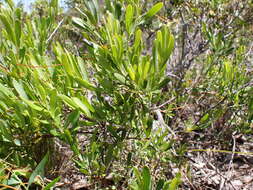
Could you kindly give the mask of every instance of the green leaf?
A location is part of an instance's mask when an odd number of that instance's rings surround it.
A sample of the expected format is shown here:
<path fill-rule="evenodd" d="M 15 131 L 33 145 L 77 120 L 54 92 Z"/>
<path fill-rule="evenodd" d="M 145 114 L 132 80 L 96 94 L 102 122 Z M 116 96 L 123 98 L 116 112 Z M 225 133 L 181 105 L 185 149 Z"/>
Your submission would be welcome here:
<path fill-rule="evenodd" d="M 54 187 L 55 184 L 60 180 L 61 176 L 59 176 L 56 178 L 47 185 L 44 189 L 45 190 L 49 190 Z"/>
<path fill-rule="evenodd" d="M 164 142 L 160 147 L 160 148 L 162 151 L 166 151 L 171 147 L 171 143 L 169 142 Z"/>
<path fill-rule="evenodd" d="M 169 38 L 167 44 L 168 42 L 166 50 L 168 56 L 170 56 L 171 55 L 174 48 L 174 42 L 175 44 L 173 35 L 170 34 L 170 31 L 168 35 Z"/>
<path fill-rule="evenodd" d="M 206 122 L 209 118 L 209 114 L 207 112 L 200 120 L 199 122 L 202 123 Z"/>
<path fill-rule="evenodd" d="M 170 182 L 168 181 L 164 183 L 162 190 L 169 190 L 170 186 Z"/>
<path fill-rule="evenodd" d="M 14 5 L 13 0 L 6 0 L 6 1 L 11 9 L 13 9 Z"/>
<path fill-rule="evenodd" d="M 11 92 L 13 91 L 11 91 L 6 87 L 0 83 L 0 92 L 1 92 L 7 96 L 13 96 L 15 95 Z"/>
<path fill-rule="evenodd" d="M 179 173 L 175 175 L 177 176 L 173 178 L 170 183 L 169 188 L 168 190 L 176 190 L 181 182 L 181 174 Z"/>
<path fill-rule="evenodd" d="M 125 19 L 126 29 L 129 35 L 131 34 L 132 22 L 133 22 L 134 10 L 131 4 L 127 6 L 126 11 Z"/>
<path fill-rule="evenodd" d="M 69 98 L 68 96 L 61 94 L 57 96 L 60 98 L 71 107 L 77 109 L 79 109 L 84 113 L 89 116 L 90 116 L 90 111 L 94 112 L 95 111 L 94 109 L 89 103 L 86 99 L 86 98 L 83 97 L 83 101 L 82 102 L 79 98 L 75 97 Z"/>
<path fill-rule="evenodd" d="M 168 83 L 172 80 L 168 77 L 167 77 L 159 83 L 156 89 L 161 89 L 167 85 L 168 85 Z"/>
<path fill-rule="evenodd" d="M 86 29 L 86 26 L 84 24 L 82 19 L 81 18 L 73 17 L 72 20 L 75 25 L 82 29 Z"/>
<path fill-rule="evenodd" d="M 163 179 L 160 179 L 157 184 L 156 189 L 157 190 L 162 190 L 163 187 L 165 182 Z"/>
<path fill-rule="evenodd" d="M 163 3 L 162 2 L 158 2 L 160 3 L 155 4 L 144 16 L 146 20 L 152 17 L 158 12 L 159 12 L 162 7 L 163 7 Z"/>
<path fill-rule="evenodd" d="M 92 112 L 96 112 L 95 111 L 94 107 L 90 104 L 86 97 L 83 96 L 82 99 L 83 104 Z"/>
<path fill-rule="evenodd" d="M 71 76 L 78 84 L 92 91 L 94 91 L 98 89 L 87 81 L 77 77 Z"/>
<path fill-rule="evenodd" d="M 156 39 L 154 40 L 153 53 L 153 59 L 156 71 L 159 73 L 163 73 L 164 72 L 166 67 L 166 63 L 170 56 L 173 50 L 174 46 L 174 38 L 171 34 L 168 27 L 166 26 L 165 26 L 160 30 L 158 31 L 156 35 Z"/>
<path fill-rule="evenodd" d="M 22 84 L 17 82 L 14 78 L 13 81 L 14 82 L 12 82 L 15 89 L 17 91 L 21 98 L 26 99 L 28 100 L 28 96 L 27 96 L 26 92 L 25 92 Z"/>
<path fill-rule="evenodd" d="M 21 32 L 21 21 L 20 20 L 16 20 L 15 23 L 15 28 L 16 42 L 17 44 L 15 45 L 20 46 Z M 21 10 L 19 9 L 20 8 L 16 9 L 16 14 L 19 15 L 21 14 Z"/>
<path fill-rule="evenodd" d="M 61 94 L 59 94 L 58 97 L 71 107 L 73 108 L 77 108 L 78 106 L 76 104 L 72 99 L 65 95 Z"/>
<path fill-rule="evenodd" d="M 26 189 L 29 189 L 29 186 L 34 182 L 35 178 L 35 177 L 39 175 L 39 176 L 44 177 L 44 170 L 45 166 L 48 161 L 49 157 L 49 152 L 47 152 L 47 154 L 45 156 L 38 165 L 32 173 L 29 179 L 28 184 L 28 188 Z"/>
<path fill-rule="evenodd" d="M 96 25 L 99 18 L 99 11 L 98 4 L 97 0 L 94 0 L 90 1 L 84 1 L 84 3 L 87 9 L 85 11 L 86 16 L 87 14 L 87 18 L 89 18 L 89 20 L 92 24 Z"/>
<path fill-rule="evenodd" d="M 72 73 L 74 73 L 71 62 L 69 59 L 68 55 L 65 53 L 63 53 L 61 57 L 61 60 L 66 72 L 67 72 L 68 75 L 75 75 Z"/>
<path fill-rule="evenodd" d="M 2 22 L 4 26 L 8 36 L 9 36 L 9 40 L 13 42 L 15 45 L 16 43 L 16 39 L 14 33 L 12 25 L 11 27 L 11 22 L 5 15 L 1 14 L 0 15 L 0 19 Z"/>
<path fill-rule="evenodd" d="M 133 171 L 136 177 L 138 182 L 140 183 L 142 180 L 141 175 L 139 171 L 136 167 L 133 167 Z"/>
<path fill-rule="evenodd" d="M 33 109 L 40 112 L 41 111 L 43 110 L 43 107 L 37 105 L 32 101 L 22 98 L 23 101 L 29 106 Z"/>
<path fill-rule="evenodd" d="M 81 155 L 80 154 L 78 147 L 78 143 L 77 145 L 76 141 L 72 136 L 71 131 L 70 133 L 69 129 L 65 129 L 64 132 L 64 137 L 66 142 L 67 140 L 67 143 L 71 146 L 71 150 L 77 155 Z"/>
<path fill-rule="evenodd" d="M 109 145 L 107 148 L 107 151 L 105 157 L 105 164 L 108 168 L 109 167 L 111 162 L 113 159 L 113 154 L 115 147 L 113 145 Z"/>
<path fill-rule="evenodd" d="M 70 129 L 65 129 L 64 132 L 65 139 L 69 144 L 73 144 L 74 139 L 73 138 L 69 130 Z"/>
<path fill-rule="evenodd" d="M 80 114 L 79 110 L 75 110 L 71 112 L 68 116 L 66 120 L 64 125 L 65 127 L 66 129 L 71 122 L 72 127 L 73 126 L 75 126 L 79 119 L 80 115 Z"/>
<path fill-rule="evenodd" d="M 82 111 L 87 115 L 90 116 L 90 112 L 88 108 L 86 106 L 79 98 L 75 97 L 71 99 L 73 99 L 73 101 L 77 104 L 75 105 L 79 105 L 78 106 L 81 110 Z"/>
<path fill-rule="evenodd" d="M 83 30 L 92 32 L 93 28 L 94 30 L 93 26 L 89 25 L 89 24 L 84 22 L 81 18 L 73 17 L 72 20 L 74 25 L 81 29 L 83 29 Z"/>
<path fill-rule="evenodd" d="M 126 78 L 122 75 L 118 73 L 114 73 L 114 77 L 120 82 L 123 84 L 127 83 L 126 82 Z"/>
<path fill-rule="evenodd" d="M 53 90 L 48 93 L 48 94 L 50 98 L 50 102 L 49 103 L 50 107 L 50 111 L 53 116 L 54 116 L 57 108 L 57 101 L 58 103 L 57 98 L 58 100 L 57 96 L 57 92 L 54 88 Z"/>
<path fill-rule="evenodd" d="M 226 60 L 224 63 L 224 76 L 225 80 L 229 83 L 233 80 L 234 77 L 233 66 L 231 62 L 232 61 Z"/>
<path fill-rule="evenodd" d="M 133 68 L 130 64 L 127 68 L 128 73 L 130 77 L 134 82 L 135 79 L 135 73 Z"/>
<path fill-rule="evenodd" d="M 140 44 L 142 40 L 142 30 L 140 29 L 138 29 L 135 34 L 135 39 L 134 46 L 133 46 L 136 50 Z"/>
<path fill-rule="evenodd" d="M 143 185 L 143 190 L 151 190 L 151 177 L 149 168 L 145 166 L 142 171 Z"/>

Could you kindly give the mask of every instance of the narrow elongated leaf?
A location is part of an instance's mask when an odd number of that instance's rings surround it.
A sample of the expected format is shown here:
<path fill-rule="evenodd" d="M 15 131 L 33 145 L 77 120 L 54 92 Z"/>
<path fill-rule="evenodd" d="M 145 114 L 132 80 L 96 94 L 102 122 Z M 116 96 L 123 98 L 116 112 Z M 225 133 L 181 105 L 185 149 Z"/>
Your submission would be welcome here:
<path fill-rule="evenodd" d="M 39 176 L 44 177 L 44 170 L 45 166 L 48 161 L 49 156 L 49 152 L 47 152 L 47 154 L 45 156 L 38 165 L 33 172 L 30 177 L 28 183 L 28 188 L 29 190 L 29 186 L 34 182 L 35 177 L 39 175 Z"/>
<path fill-rule="evenodd" d="M 80 109 L 83 113 L 89 116 L 90 116 L 90 111 L 94 112 L 94 109 L 85 98 L 84 99 L 83 97 L 84 101 L 81 101 L 80 99 L 76 97 L 70 98 L 68 96 L 61 94 L 57 96 L 60 98 L 71 107 L 76 109 Z"/>
<path fill-rule="evenodd" d="M 22 98 L 22 99 L 28 106 L 37 111 L 42 111 L 43 109 L 43 107 L 37 105 L 32 101 Z"/>
<path fill-rule="evenodd" d="M 91 104 L 89 102 L 86 97 L 82 97 L 82 101 L 85 106 L 90 110 L 88 111 L 94 112 L 95 110 Z"/>
<path fill-rule="evenodd" d="M 13 0 L 6 0 L 7 3 L 12 10 L 14 6 Z"/>
<path fill-rule="evenodd" d="M 181 182 L 181 175 L 179 172 L 176 176 L 176 177 L 173 178 L 170 183 L 168 190 L 176 190 Z"/>
<path fill-rule="evenodd" d="M 136 76 L 135 77 L 135 73 L 133 68 L 130 64 L 127 68 L 128 73 L 131 79 L 134 81 Z"/>
<path fill-rule="evenodd" d="M 88 108 L 86 106 L 79 98 L 75 97 L 74 96 L 73 100 L 76 104 L 81 110 L 83 112 L 87 115 L 90 116 L 90 112 Z"/>
<path fill-rule="evenodd" d="M 113 156 L 113 151 L 115 147 L 113 145 L 109 145 L 107 149 L 107 152 L 105 156 L 105 165 L 108 167 L 113 159 L 113 158 L 112 154 Z"/>
<path fill-rule="evenodd" d="M 15 33 L 17 46 L 20 46 L 21 32 L 21 22 L 22 21 L 18 20 L 19 18 L 16 20 L 15 23 Z M 18 15 L 18 17 L 20 17 L 21 13 L 21 11 L 18 7 L 16 10 L 16 15 Z"/>
<path fill-rule="evenodd" d="M 135 37 L 134 48 L 137 49 L 141 42 L 142 38 L 142 31 L 139 29 L 138 29 L 135 34 Z"/>
<path fill-rule="evenodd" d="M 75 126 L 79 119 L 80 115 L 80 111 L 79 110 L 75 110 L 69 114 L 66 120 L 64 125 L 66 129 L 69 125 L 70 124 L 72 124 L 70 125 Z"/>
<path fill-rule="evenodd" d="M 157 89 L 157 90 L 162 88 L 166 86 L 171 80 L 169 77 L 167 77 L 161 81 L 155 89 Z"/>
<path fill-rule="evenodd" d="M 115 78 L 121 82 L 123 84 L 127 83 L 126 82 L 126 78 L 122 75 L 118 73 L 114 73 Z"/>
<path fill-rule="evenodd" d="M 16 91 L 17 91 L 21 98 L 29 100 L 28 99 L 28 97 L 24 89 L 22 84 L 17 82 L 14 78 L 13 80 L 13 85 Z"/>
<path fill-rule="evenodd" d="M 95 1 L 97 0 L 92 0 L 94 1 L 84 1 L 85 7 L 86 5 L 87 10 L 85 10 L 85 14 L 88 16 L 86 17 L 90 19 L 89 20 L 92 24 L 96 25 L 98 18 L 98 13 Z"/>
<path fill-rule="evenodd" d="M 84 62 L 82 58 L 81 57 L 77 57 L 77 66 L 78 64 L 80 74 L 82 79 L 88 81 L 88 74 L 84 66 Z M 89 57 L 88 59 L 90 59 Z"/>
<path fill-rule="evenodd" d="M 142 171 L 143 185 L 143 190 L 151 190 L 151 177 L 149 168 L 145 166 Z"/>
<path fill-rule="evenodd" d="M 68 55 L 64 53 L 63 52 L 61 59 L 63 65 L 66 71 L 69 75 L 73 75 L 73 71 L 74 72 L 72 67 L 71 62 L 69 59 Z"/>
<path fill-rule="evenodd" d="M 0 83 L 0 92 L 1 92 L 6 95 L 9 96 L 14 96 L 14 93 L 13 95 L 12 90 L 11 92 L 8 88 L 4 86 Z"/>
<path fill-rule="evenodd" d="M 157 190 L 162 190 L 163 187 L 165 182 L 163 179 L 160 179 L 157 184 L 156 189 Z"/>
<path fill-rule="evenodd" d="M 97 90 L 96 87 L 91 84 L 87 81 L 79 78 L 77 77 L 72 76 L 72 78 L 82 86 L 92 91 L 93 91 Z"/>
<path fill-rule="evenodd" d="M 93 29 L 94 28 L 90 25 L 84 22 L 81 18 L 73 17 L 72 20 L 74 25 L 80 28 L 81 29 L 83 29 L 87 31 L 88 29 L 88 31 L 92 31 Z"/>
<path fill-rule="evenodd" d="M 152 17 L 158 12 L 159 12 L 162 7 L 163 7 L 163 3 L 161 2 L 160 2 L 156 4 L 145 14 L 145 19 L 148 19 Z"/>
<path fill-rule="evenodd" d="M 170 186 L 170 184 L 168 180 L 167 182 L 165 182 L 163 187 L 162 190 L 169 190 Z"/>
<path fill-rule="evenodd" d="M 126 29 L 129 35 L 130 35 L 131 31 L 132 24 L 133 20 L 134 12 L 132 5 L 128 5 L 126 9 L 126 13 L 125 18 Z"/>
<path fill-rule="evenodd" d="M 74 101 L 72 99 L 65 95 L 61 94 L 59 94 L 58 97 L 71 107 L 74 108 L 78 108 L 78 107 Z"/>
<path fill-rule="evenodd" d="M 47 185 L 44 189 L 45 190 L 49 190 L 54 187 L 55 184 L 60 180 L 61 176 L 59 176 L 56 178 Z"/>
<path fill-rule="evenodd" d="M 169 43 L 168 47 L 168 51 L 167 51 L 169 55 L 171 55 L 174 48 L 175 40 L 173 35 L 170 35 Z"/>
<path fill-rule="evenodd" d="M 50 112 L 53 114 L 51 115 L 55 115 L 55 114 L 57 107 L 57 102 L 58 104 L 57 98 L 58 100 L 57 96 L 57 92 L 55 89 L 53 90 L 50 92 L 49 91 L 50 103 L 49 101 L 50 108 Z"/>
<path fill-rule="evenodd" d="M 13 42 L 15 45 L 16 43 L 16 39 L 14 33 L 12 25 L 11 27 L 11 22 L 5 15 L 1 14 L 0 15 L 0 19 L 2 22 L 4 26 L 9 37 L 9 40 Z"/>
<path fill-rule="evenodd" d="M 141 174 L 140 174 L 139 170 L 135 167 L 133 167 L 133 171 L 136 177 L 138 182 L 141 182 L 142 180 Z"/>
<path fill-rule="evenodd" d="M 227 60 L 227 61 L 224 62 L 224 73 L 225 73 L 224 77 L 225 79 L 228 83 L 232 81 L 233 79 L 234 72 L 233 71 L 233 66 L 231 62 Z"/>
<path fill-rule="evenodd" d="M 150 62 L 148 61 L 147 60 L 145 64 L 143 64 L 144 69 L 143 67 L 143 76 L 142 77 L 144 81 L 148 76 L 148 75 L 150 68 Z"/>

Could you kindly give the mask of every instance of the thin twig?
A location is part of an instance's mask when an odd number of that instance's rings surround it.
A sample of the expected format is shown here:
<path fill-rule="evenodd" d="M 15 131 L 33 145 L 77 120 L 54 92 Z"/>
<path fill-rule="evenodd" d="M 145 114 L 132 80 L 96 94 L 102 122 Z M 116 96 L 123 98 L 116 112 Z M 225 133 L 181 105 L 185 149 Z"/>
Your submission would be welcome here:
<path fill-rule="evenodd" d="M 236 144 L 236 140 L 234 134 L 232 135 L 233 143 L 232 154 L 229 164 L 229 168 L 228 169 L 230 176 L 229 174 L 229 178 L 233 177 L 231 176 L 233 168 L 233 161 L 235 153 Z"/>
<path fill-rule="evenodd" d="M 159 122 L 165 130 L 167 128 L 174 137 L 176 137 L 176 135 L 172 129 L 166 124 L 164 120 L 160 110 L 155 110 L 155 112 L 157 116 Z"/>
<path fill-rule="evenodd" d="M 0 184 L 0 188 L 2 185 L 3 189 L 2 187 L 1 190 L 6 189 L 19 190 L 16 188 L 8 185 L 2 184 Z"/>
<path fill-rule="evenodd" d="M 47 40 L 46 43 L 48 43 L 53 37 L 63 22 L 64 21 L 64 17 L 59 23 L 55 29 L 51 34 Z"/>
<path fill-rule="evenodd" d="M 232 153 L 236 154 L 241 155 L 253 156 L 253 152 L 239 152 L 235 151 L 233 152 L 229 150 L 224 150 L 208 149 L 191 149 L 186 152 L 210 152 L 223 153 L 234 154 Z"/>
<path fill-rule="evenodd" d="M 170 100 L 168 100 L 160 105 L 155 107 L 152 107 L 151 110 L 155 110 L 159 109 L 168 104 L 175 100 L 175 97 L 171 98 Z"/>
<path fill-rule="evenodd" d="M 207 113 L 221 104 L 229 97 L 225 96 L 224 98 L 213 106 L 212 106 L 203 113 L 205 114 L 201 114 L 203 115 L 194 123 L 194 125 L 198 125 L 199 121 L 200 122 L 204 115 L 208 114 Z"/>
<path fill-rule="evenodd" d="M 166 73 L 167 76 L 173 77 L 179 80 L 180 80 L 182 79 L 178 76 L 172 73 Z"/>
<path fill-rule="evenodd" d="M 222 182 L 226 183 L 224 182 L 227 181 L 228 181 L 228 182 L 234 190 L 236 190 L 236 189 L 230 180 L 220 172 L 218 168 L 213 165 L 212 163 L 208 162 L 207 162 L 209 165 L 210 166 L 214 169 L 215 169 L 216 173 L 217 174 L 222 178 L 220 179 L 226 180 Z"/>

